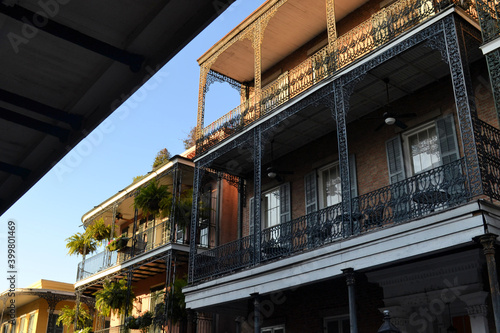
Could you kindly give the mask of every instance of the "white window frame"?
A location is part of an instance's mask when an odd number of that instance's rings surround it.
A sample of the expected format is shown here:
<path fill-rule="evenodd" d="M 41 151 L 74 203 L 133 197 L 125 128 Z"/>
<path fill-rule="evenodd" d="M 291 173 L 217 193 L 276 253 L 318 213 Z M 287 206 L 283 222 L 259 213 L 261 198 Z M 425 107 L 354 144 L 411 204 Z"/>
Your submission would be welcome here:
<path fill-rule="evenodd" d="M 285 326 L 283 323 L 282 325 L 270 326 L 261 328 L 261 333 L 275 333 L 276 330 L 282 330 L 283 333 L 285 333 Z"/>
<path fill-rule="evenodd" d="M 427 130 L 430 128 L 434 128 L 436 132 L 436 137 L 438 141 L 439 139 L 439 134 L 437 130 L 435 120 L 424 124 L 408 131 L 403 132 L 401 136 L 403 143 L 403 156 L 404 166 L 407 177 L 410 177 L 419 174 L 414 172 L 413 168 L 413 164 L 412 157 L 410 152 L 410 148 L 409 137 L 418 133 L 422 131 Z M 442 165 L 442 154 L 439 145 L 439 141 L 437 143 L 439 151 L 440 159 L 440 164 L 436 166 L 433 166 L 433 168 L 438 167 Z M 425 172 L 424 170 L 420 172 Z"/>
<path fill-rule="evenodd" d="M 326 203 L 324 197 L 325 197 L 326 189 L 324 188 L 323 181 L 323 172 L 331 168 L 336 167 L 338 168 L 340 173 L 339 161 L 338 161 L 331 163 L 318 169 L 318 183 L 319 205 L 319 209 L 327 208 Z M 340 199 L 339 204 L 342 200 L 342 197 L 340 194 Z M 340 176 L 339 174 L 339 178 L 340 180 Z"/>
<path fill-rule="evenodd" d="M 346 315 L 342 315 L 326 317 L 323 320 L 323 331 L 324 333 L 328 333 L 327 328 L 327 323 L 334 321 L 340 323 L 344 320 L 350 320 L 349 315 L 345 314 Z M 350 333 L 348 332 L 340 332 L 343 333 Z M 341 327 L 340 328 L 341 330 Z"/>
<path fill-rule="evenodd" d="M 261 221 L 262 229 L 264 229 L 272 227 L 280 224 L 280 212 L 281 214 L 280 208 L 281 210 L 280 204 L 281 204 L 279 196 L 280 194 L 280 186 L 279 186 L 272 188 L 262 193 L 261 198 L 262 198 L 261 211 Z M 264 204 L 264 199 L 266 195 L 271 194 L 274 192 L 278 192 L 277 207 L 275 208 L 277 211 L 277 223 L 270 225 L 269 224 L 267 220 L 266 208 Z"/>

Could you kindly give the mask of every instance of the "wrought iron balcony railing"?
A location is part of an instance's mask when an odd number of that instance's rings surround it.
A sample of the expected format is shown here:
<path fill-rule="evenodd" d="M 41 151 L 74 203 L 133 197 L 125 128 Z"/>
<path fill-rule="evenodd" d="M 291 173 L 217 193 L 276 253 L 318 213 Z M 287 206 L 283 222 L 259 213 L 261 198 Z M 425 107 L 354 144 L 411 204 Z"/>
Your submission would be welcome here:
<path fill-rule="evenodd" d="M 251 123 L 273 112 L 281 105 L 300 94 L 324 79 L 383 45 L 452 4 L 459 6 L 476 21 L 478 20 L 475 0 L 399 0 L 389 6 L 376 13 L 372 17 L 336 39 L 332 50 L 327 46 L 317 52 L 289 71 L 284 73 L 272 83 L 262 89 L 260 100 L 253 97 L 201 130 L 202 137 L 197 139 L 197 154 L 203 153 L 232 134 L 242 130 Z"/>
<path fill-rule="evenodd" d="M 137 256 L 171 242 L 170 239 L 171 234 L 169 221 L 165 221 L 157 225 L 137 232 L 135 238 L 135 245 L 133 246 L 134 239 L 130 239 L 126 247 L 117 252 L 115 251 L 111 252 L 106 250 L 86 259 L 78 264 L 77 279 L 75 280 L 79 281 L 106 269 L 134 258 Z M 184 244 L 184 239 L 174 239 L 174 242 L 180 244 Z"/>
<path fill-rule="evenodd" d="M 369 193 L 353 198 L 351 212 L 343 212 L 341 204 L 337 204 L 287 222 L 262 230 L 259 245 L 261 262 L 289 256 L 312 249 L 356 235 L 377 230 L 383 227 L 404 222 L 450 208 L 466 202 L 470 200 L 464 158 L 451 163 L 438 167 Z M 195 275 L 192 281 L 199 281 L 216 277 L 254 265 L 253 236 L 247 236 L 235 241 L 195 255 Z"/>

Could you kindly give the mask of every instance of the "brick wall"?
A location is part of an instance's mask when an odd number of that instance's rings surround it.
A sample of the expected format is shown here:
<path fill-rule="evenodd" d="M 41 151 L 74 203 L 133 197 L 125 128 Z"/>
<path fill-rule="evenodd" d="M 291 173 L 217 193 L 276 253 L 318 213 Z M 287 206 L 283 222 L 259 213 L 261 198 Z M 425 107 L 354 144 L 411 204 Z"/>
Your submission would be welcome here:
<path fill-rule="evenodd" d="M 349 124 L 347 129 L 349 154 L 354 154 L 356 158 L 356 167 L 358 190 L 358 194 L 368 193 L 389 184 L 385 142 L 401 133 L 400 128 L 393 126 L 385 126 L 377 132 L 373 130 L 383 121 L 365 120 L 359 120 Z M 308 173 L 338 160 L 336 132 L 332 125 L 332 132 L 314 141 L 275 161 L 275 168 L 293 171 L 294 173 L 283 177 L 285 182 L 291 182 L 292 219 L 297 218 L 304 215 L 305 208 L 304 187 L 304 176 Z M 405 120 L 410 129 L 431 121 L 448 114 L 454 114 L 458 143 L 462 154 L 460 134 L 451 80 L 448 76 L 412 94 L 391 103 L 393 109 L 399 112 L 416 112 L 417 117 Z M 489 83 L 487 68 L 484 61 L 479 61 L 471 66 L 471 74 L 473 81 L 473 89 L 479 118 L 496 127 L 499 126 Z M 249 207 L 249 199 L 254 196 L 253 191 L 253 180 L 247 180 L 247 204 L 243 211 L 243 236 L 248 235 Z M 262 188 L 263 192 L 280 185 L 276 180 L 271 180 L 263 175 Z M 374 111 L 373 115 L 382 115 L 383 110 Z"/>

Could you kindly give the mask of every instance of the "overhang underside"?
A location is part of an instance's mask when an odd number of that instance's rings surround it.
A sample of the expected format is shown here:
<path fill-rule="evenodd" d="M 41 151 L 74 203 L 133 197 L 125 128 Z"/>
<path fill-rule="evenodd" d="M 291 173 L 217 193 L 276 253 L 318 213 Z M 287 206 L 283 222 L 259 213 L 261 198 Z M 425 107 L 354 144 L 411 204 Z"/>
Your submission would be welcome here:
<path fill-rule="evenodd" d="M 167 262 L 171 262 L 172 265 L 171 272 L 176 271 L 180 271 L 180 266 L 187 265 L 188 259 L 188 252 L 175 250 L 170 250 L 149 258 L 147 253 L 144 255 L 145 259 L 139 261 L 130 266 L 126 266 L 115 272 L 106 275 L 102 278 L 94 279 L 88 278 L 89 282 L 77 286 L 76 289 L 83 290 L 83 295 L 92 295 L 97 291 L 102 290 L 103 284 L 107 279 L 112 280 L 128 279 L 129 268 L 130 270 L 132 268 L 131 284 L 133 285 L 145 279 L 150 278 L 159 274 L 164 274 L 167 270 Z M 169 255 L 172 254 L 172 261 L 169 260 Z M 174 264 L 178 265 L 175 270 L 173 266 Z M 179 275 L 177 278 L 181 278 Z"/>
<path fill-rule="evenodd" d="M 211 0 L 165 0 L 159 1 L 147 0 L 124 4 L 117 0 L 103 2 L 95 0 L 83 1 L 58 1 L 14 0 L 0 2 L 0 57 L 3 61 L 0 82 L 0 214 L 2 214 L 70 150 L 93 130 L 137 89 L 226 8 L 233 0 L 217 1 L 216 5 Z"/>
<path fill-rule="evenodd" d="M 373 130 L 379 125 L 377 121 L 366 119 L 382 116 L 384 107 L 387 103 L 386 85 L 384 79 L 389 78 L 389 104 L 408 95 L 416 94 L 428 85 L 449 77 L 449 65 L 441 58 L 441 53 L 428 47 L 424 44 L 420 44 L 415 47 L 383 63 L 367 73 L 356 86 L 350 99 L 349 110 L 347 114 L 347 123 L 358 121 L 374 122 Z M 336 131 L 336 123 L 330 109 L 326 106 L 318 105 L 306 107 L 267 131 L 263 132 L 263 153 L 262 162 L 264 171 L 271 161 L 271 140 L 273 143 L 273 159 L 276 160 L 306 145 L 331 132 Z M 211 167 L 245 178 L 253 179 L 253 170 L 254 166 L 252 158 L 253 140 L 249 139 L 246 143 L 223 154 L 213 161 Z M 265 119 L 271 118 L 289 107 L 302 98 L 314 93 L 316 87 L 313 87 L 279 107 Z M 471 61 L 475 61 L 482 57 L 480 53 L 474 50 L 470 52 L 469 57 Z M 224 141 L 208 152 L 223 148 L 226 143 Z M 370 58 L 368 56 L 350 66 L 356 66 Z M 241 134 L 252 133 L 248 129 Z M 404 109 L 394 111 L 404 113 Z M 351 68 L 345 68 L 346 73 Z M 331 148 L 336 151 L 337 147 Z"/>
<path fill-rule="evenodd" d="M 327 30 L 327 16 L 325 0 L 310 0 L 306 2 L 299 0 L 287 0 L 277 11 L 270 20 L 264 32 L 261 48 L 262 64 L 261 63 L 263 73 L 296 50 Z M 218 56 L 211 69 L 234 79 L 239 82 L 249 82 L 254 80 L 254 52 L 251 41 L 247 38 L 235 43 Z M 344 0 L 335 2 L 335 11 L 336 21 L 339 21 L 357 8 L 369 1 L 363 0 Z"/>

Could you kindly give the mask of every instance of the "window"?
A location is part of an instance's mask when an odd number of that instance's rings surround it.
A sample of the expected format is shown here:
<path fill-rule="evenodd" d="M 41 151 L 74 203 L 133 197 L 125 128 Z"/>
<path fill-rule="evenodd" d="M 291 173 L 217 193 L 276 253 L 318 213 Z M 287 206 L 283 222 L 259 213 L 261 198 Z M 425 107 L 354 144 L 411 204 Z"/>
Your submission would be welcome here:
<path fill-rule="evenodd" d="M 262 204 L 263 228 L 268 228 L 276 225 L 280 223 L 280 196 L 279 187 L 262 195 Z"/>
<path fill-rule="evenodd" d="M 35 313 L 31 313 L 29 316 L 28 322 L 28 326 L 27 333 L 34 333 L 35 329 Z"/>
<path fill-rule="evenodd" d="M 338 163 L 334 164 L 320 170 L 319 172 L 320 178 L 320 194 L 321 192 L 320 200 L 320 204 L 322 208 L 334 205 L 342 201 L 340 172 Z"/>
<path fill-rule="evenodd" d="M 387 155 L 390 181 L 392 183 L 405 179 L 405 174 L 414 175 L 454 161 L 459 158 L 458 147 L 456 139 L 454 120 L 452 115 L 448 115 L 435 121 L 403 134 L 403 138 L 404 150 L 401 144 L 401 140 L 399 136 L 392 139 L 386 142 Z"/>
<path fill-rule="evenodd" d="M 261 333 L 285 333 L 285 329 L 284 325 L 279 325 L 281 326 L 276 326 L 263 328 L 261 329 Z"/>
<path fill-rule="evenodd" d="M 333 317 L 325 318 L 324 321 L 324 333 L 349 333 L 350 331 L 350 326 L 349 317 L 347 316 L 343 316 L 339 317 Z"/>
<path fill-rule="evenodd" d="M 24 330 L 26 322 L 26 317 L 24 316 L 23 315 L 20 319 L 20 321 L 18 333 L 24 333 Z"/>
<path fill-rule="evenodd" d="M 431 125 L 417 130 L 405 135 L 404 140 L 406 144 L 406 151 L 408 152 L 410 173 L 413 174 L 417 174 L 424 171 L 429 170 L 441 165 L 441 159 L 436 128 L 433 124 Z"/>
<path fill-rule="evenodd" d="M 290 190 L 290 183 L 286 183 L 262 194 L 261 215 L 262 228 L 267 228 L 289 221 L 291 217 Z M 250 234 L 254 234 L 254 198 L 252 197 L 249 204 L 250 230 Z"/>
<path fill-rule="evenodd" d="M 316 181 L 316 172 L 311 173 L 306 175 L 304 181 L 306 205 L 306 213 L 308 214 L 317 210 L 318 206 L 318 196 L 319 198 L 319 206 L 321 209 L 340 203 L 342 200 L 342 193 L 340 171 L 339 162 L 335 162 L 318 170 L 318 195 L 316 195 L 316 190 L 317 186 Z M 351 193 L 351 197 L 355 198 L 357 194 L 356 160 L 354 155 L 349 155 L 349 169 Z"/>

